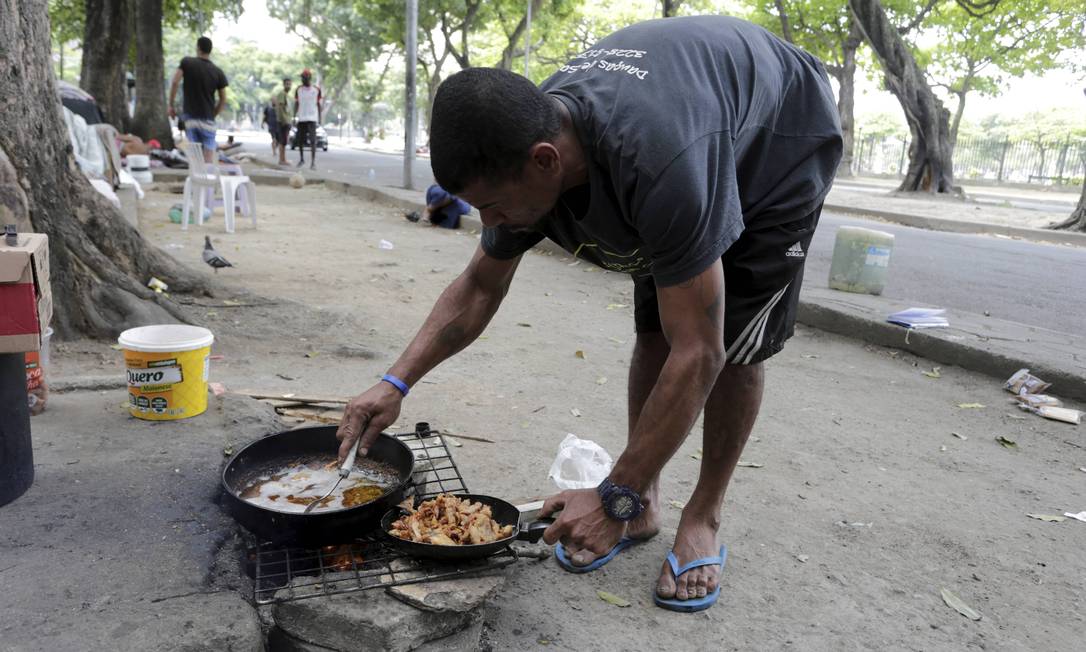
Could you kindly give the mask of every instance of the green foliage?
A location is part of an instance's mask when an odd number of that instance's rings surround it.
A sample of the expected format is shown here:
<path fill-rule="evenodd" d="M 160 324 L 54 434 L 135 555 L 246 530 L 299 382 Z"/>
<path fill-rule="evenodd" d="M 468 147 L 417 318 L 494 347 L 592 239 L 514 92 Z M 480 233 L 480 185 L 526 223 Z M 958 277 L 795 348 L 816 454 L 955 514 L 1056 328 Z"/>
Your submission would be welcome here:
<path fill-rule="evenodd" d="M 857 132 L 865 137 L 872 136 L 877 138 L 894 137 L 906 138 L 910 135 L 908 127 L 900 112 L 891 113 L 887 112 L 872 113 L 862 114 L 856 118 Z"/>
<path fill-rule="evenodd" d="M 1013 78 L 1032 73 L 1037 74 L 1080 60 L 1086 53 L 1086 9 L 1080 0 L 1003 0 L 979 19 L 956 7 L 939 12 L 931 21 L 938 43 L 929 53 L 928 72 L 943 86 L 955 94 L 978 92 L 983 95 L 995 95 Z"/>
<path fill-rule="evenodd" d="M 184 27 L 199 35 L 208 31 L 211 25 L 217 17 L 236 21 L 243 11 L 243 0 L 161 0 L 163 7 L 163 17 L 164 27 Z M 138 2 L 147 0 L 134 0 Z"/>

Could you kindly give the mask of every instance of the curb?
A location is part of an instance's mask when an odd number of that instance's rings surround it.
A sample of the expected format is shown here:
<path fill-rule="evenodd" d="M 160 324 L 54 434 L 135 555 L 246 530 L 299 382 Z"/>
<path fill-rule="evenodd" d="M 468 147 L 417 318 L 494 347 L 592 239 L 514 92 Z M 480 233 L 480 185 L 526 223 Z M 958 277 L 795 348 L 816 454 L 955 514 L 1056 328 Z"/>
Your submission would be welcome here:
<path fill-rule="evenodd" d="M 1051 244 L 1068 245 L 1086 247 L 1086 233 L 1027 228 L 931 217 L 826 203 L 822 208 L 827 211 L 871 217 L 888 222 L 922 229 L 955 233 L 996 235 L 1022 239 Z"/>
<path fill-rule="evenodd" d="M 797 321 L 803 325 L 877 345 L 903 350 L 941 364 L 953 365 L 1004 380 L 1020 368 L 1028 368 L 1055 386 L 1054 395 L 1086 401 L 1086 362 L 1079 362 L 1080 352 L 1086 350 L 1086 338 L 948 310 L 952 328 L 923 331 L 908 331 L 884 321 L 892 307 L 903 303 L 877 297 L 836 292 L 827 288 L 805 288 L 797 312 Z M 1061 244 L 1071 242 L 1086 247 L 1086 234 L 1056 232 L 923 217 L 882 211 L 873 211 L 826 204 L 827 210 L 868 216 L 913 227 L 962 233 L 988 233 Z M 424 200 L 424 192 L 367 185 L 348 178 L 316 173 L 309 178 L 325 183 L 327 187 L 353 196 L 407 210 L 417 209 Z M 282 185 L 288 183 L 289 175 L 254 172 L 249 175 L 254 181 Z M 463 228 L 481 230 L 482 225 L 475 210 L 461 218 Z M 569 253 L 546 238 L 534 248 L 562 256 Z M 1029 357 L 1013 346 L 1014 342 L 1033 347 L 1037 355 Z M 1060 362 L 1077 361 L 1078 369 Z M 962 329 L 968 325 L 974 326 L 975 330 Z M 1002 329 L 996 334 L 993 324 Z"/>

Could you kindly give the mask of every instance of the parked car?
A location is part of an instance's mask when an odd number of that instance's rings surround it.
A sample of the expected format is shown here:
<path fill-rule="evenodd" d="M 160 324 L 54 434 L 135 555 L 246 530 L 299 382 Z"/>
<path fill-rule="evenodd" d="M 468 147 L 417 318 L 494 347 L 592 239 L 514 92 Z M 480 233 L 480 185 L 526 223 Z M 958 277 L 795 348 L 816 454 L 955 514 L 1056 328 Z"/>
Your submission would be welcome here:
<path fill-rule="evenodd" d="M 328 151 L 328 138 L 327 133 L 323 126 L 317 124 L 316 131 L 317 146 L 323 151 Z M 297 124 L 293 124 L 288 139 L 288 144 L 292 150 L 298 149 L 297 134 Z M 305 147 L 309 147 L 310 143 L 306 142 Z"/>

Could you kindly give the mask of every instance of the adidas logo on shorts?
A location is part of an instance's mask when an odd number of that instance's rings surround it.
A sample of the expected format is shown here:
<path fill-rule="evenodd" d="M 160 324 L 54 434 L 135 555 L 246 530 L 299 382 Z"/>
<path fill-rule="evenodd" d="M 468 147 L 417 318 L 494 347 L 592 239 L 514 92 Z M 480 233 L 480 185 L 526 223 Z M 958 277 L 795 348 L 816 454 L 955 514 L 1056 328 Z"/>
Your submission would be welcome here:
<path fill-rule="evenodd" d="M 799 242 L 796 242 L 786 251 L 785 256 L 788 257 L 797 257 L 804 258 L 805 254 Z"/>

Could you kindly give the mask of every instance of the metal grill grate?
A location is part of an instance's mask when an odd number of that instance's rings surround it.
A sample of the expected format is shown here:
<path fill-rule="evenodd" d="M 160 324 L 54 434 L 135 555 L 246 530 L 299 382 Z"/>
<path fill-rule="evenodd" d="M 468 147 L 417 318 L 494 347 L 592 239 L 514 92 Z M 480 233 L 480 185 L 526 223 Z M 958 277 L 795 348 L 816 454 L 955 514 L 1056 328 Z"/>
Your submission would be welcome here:
<path fill-rule="evenodd" d="M 505 567 L 517 561 L 518 555 L 514 549 L 507 547 L 487 558 L 448 564 L 414 559 L 386 545 L 376 536 L 372 535 L 347 544 L 308 549 L 284 547 L 278 544 L 259 544 L 249 549 L 246 558 L 247 569 L 254 582 L 254 602 L 260 605 L 342 594 L 401 585 L 478 575 Z M 395 434 L 397 438 L 411 449 L 415 457 L 415 469 L 409 494 L 424 499 L 443 493 L 468 493 L 467 486 L 439 431 L 431 430 L 428 423 L 417 423 L 414 432 Z"/>

